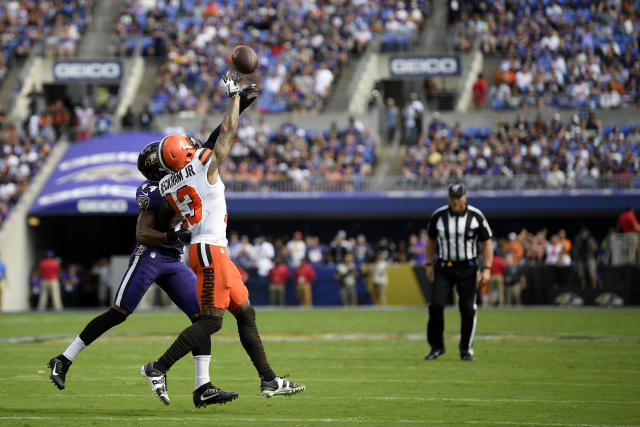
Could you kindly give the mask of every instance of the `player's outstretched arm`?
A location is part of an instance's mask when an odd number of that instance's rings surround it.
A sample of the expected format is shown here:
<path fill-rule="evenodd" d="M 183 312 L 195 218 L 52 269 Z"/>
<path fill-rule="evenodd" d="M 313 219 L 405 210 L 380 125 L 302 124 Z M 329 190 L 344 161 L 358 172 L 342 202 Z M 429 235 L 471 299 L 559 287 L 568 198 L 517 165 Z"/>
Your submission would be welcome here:
<path fill-rule="evenodd" d="M 149 246 L 153 246 L 170 243 L 173 244 L 186 244 L 190 243 L 191 236 L 191 232 L 183 228 L 177 231 L 173 230 L 162 232 L 156 229 L 155 210 L 141 210 L 137 220 L 136 229 L 136 239 L 138 243 Z"/>
<path fill-rule="evenodd" d="M 217 171 L 219 167 L 225 160 L 229 152 L 237 130 L 239 118 L 239 112 L 240 90 L 237 84 L 239 80 L 234 73 L 227 72 L 222 79 L 222 83 L 230 99 L 228 106 L 220 126 L 220 133 L 214 148 L 212 159 L 209 164 L 208 175 L 209 182 L 213 184 L 217 181 Z"/>
<path fill-rule="evenodd" d="M 240 97 L 239 114 L 242 114 L 253 102 L 257 97 L 259 91 L 258 87 L 254 84 L 250 84 L 242 89 L 240 92 Z M 204 148 L 214 149 L 221 129 L 221 125 L 218 125 L 211 133 L 206 141 L 203 145 Z"/>

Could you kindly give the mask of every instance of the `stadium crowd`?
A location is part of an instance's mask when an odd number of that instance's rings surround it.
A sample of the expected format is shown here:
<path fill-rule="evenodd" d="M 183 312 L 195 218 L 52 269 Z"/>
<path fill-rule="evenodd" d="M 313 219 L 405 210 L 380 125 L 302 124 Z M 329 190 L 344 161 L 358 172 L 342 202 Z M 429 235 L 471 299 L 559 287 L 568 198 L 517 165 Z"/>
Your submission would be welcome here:
<path fill-rule="evenodd" d="M 8 216 L 11 210 L 28 187 L 32 177 L 39 171 L 45 159 L 48 155 L 56 139 L 54 126 L 50 116 L 38 122 L 37 131 L 25 133 L 9 120 L 7 112 L 0 107 L 0 228 Z"/>
<path fill-rule="evenodd" d="M 420 183 L 435 188 L 443 186 L 450 180 L 464 178 L 470 188 L 597 188 L 601 186 L 632 187 L 637 186 L 636 177 L 640 172 L 640 126 L 634 125 L 611 126 L 602 124 L 592 111 L 583 115 L 574 114 L 567 124 L 557 112 L 549 123 L 539 115 L 532 123 L 521 115 L 511 124 L 503 117 L 492 127 L 471 127 L 463 130 L 458 122 L 452 126 L 444 122 L 438 113 L 434 114 L 423 136 L 418 139 L 416 145 L 409 146 L 402 167 L 402 179 L 405 184 Z M 513 179 L 526 175 L 526 180 Z"/>
<path fill-rule="evenodd" d="M 516 0 L 476 0 L 465 2 L 450 0 L 451 45 L 458 50 L 470 50 L 477 39 L 481 49 L 487 54 L 495 54 L 502 58 L 490 92 L 491 104 L 493 109 L 522 108 L 619 108 L 640 105 L 640 63 L 637 59 L 640 52 L 640 2 L 636 0 L 604 1 L 582 0 L 548 0 L 538 1 Z"/>
<path fill-rule="evenodd" d="M 230 231 L 228 247 L 230 257 L 241 273 L 245 281 L 262 277 L 285 287 L 295 277 L 300 266 L 310 271 L 313 278 L 316 270 L 332 267 L 336 270 L 335 282 L 341 289 L 355 287 L 358 280 L 368 287 L 371 295 L 375 294 L 376 285 L 385 286 L 387 279 L 387 269 L 394 264 L 425 265 L 426 229 L 402 239 L 385 236 L 373 241 L 364 234 L 351 235 L 344 230 L 338 230 L 330 241 L 322 241 L 318 235 L 310 234 L 305 235 L 300 231 L 275 235 L 259 235 L 252 239 L 246 234 Z M 521 304 L 521 290 L 526 289 L 523 268 L 545 266 L 550 274 L 551 286 L 570 286 L 574 274 L 582 288 L 601 288 L 597 269 L 612 265 L 612 243 L 617 231 L 624 231 L 619 222 L 617 229 L 611 228 L 602 239 L 596 238 L 585 225 L 571 239 L 563 228 L 551 235 L 546 227 L 533 233 L 526 229 L 493 238 L 495 256 L 490 284 L 480 289 L 480 297 L 484 305 Z M 65 263 L 57 257 L 60 266 L 59 281 L 60 293 L 65 306 L 84 305 L 108 305 L 112 285 L 110 264 L 106 258 L 100 258 L 91 266 L 84 267 L 74 263 Z M 30 280 L 32 307 L 36 308 L 42 289 L 42 277 L 35 267 Z M 162 305 L 162 297 L 155 296 L 155 302 Z M 634 230 L 640 228 L 636 218 Z"/>
<path fill-rule="evenodd" d="M 299 128 L 291 119 L 282 124 L 278 129 L 272 129 L 261 119 L 255 125 L 248 116 L 241 118 L 237 134 L 238 142 L 232 146 L 229 156 L 221 168 L 227 186 L 234 191 L 272 189 L 278 189 L 279 181 L 290 181 L 292 190 L 312 190 L 315 178 L 319 179 L 323 188 L 334 190 L 354 190 L 362 179 L 372 175 L 375 162 L 375 151 L 378 141 L 369 130 L 364 128 L 361 122 L 351 117 L 346 127 L 341 129 L 334 123 L 330 129 L 322 131 L 312 131 Z M 199 139 L 205 140 L 210 128 L 205 121 L 196 135 Z"/>
<path fill-rule="evenodd" d="M 0 2 L 0 27 L 2 34 L 0 41 L 0 81 L 6 74 L 13 57 L 27 57 L 32 49 L 39 41 L 44 41 L 44 54 L 48 57 L 70 57 L 74 55 L 78 41 L 90 22 L 93 4 L 92 0 L 42 0 L 36 1 L 24 0 Z"/>
<path fill-rule="evenodd" d="M 409 2 L 362 0 L 351 2 L 333 0 L 320 3 L 298 0 L 275 2 L 266 0 L 217 2 L 186 0 L 178 3 L 152 0 L 129 0 L 123 6 L 113 37 L 114 54 L 131 55 L 139 38 L 143 55 L 167 57 L 158 74 L 151 110 L 154 114 L 193 111 L 202 115 L 223 110 L 225 105 L 224 93 L 219 87 L 217 77 L 225 71 L 230 59 L 228 55 L 234 45 L 247 44 L 258 53 L 259 67 L 252 77 L 263 90 L 257 109 L 262 112 L 280 112 L 284 111 L 313 112 L 319 111 L 331 90 L 332 83 L 349 60 L 349 54 L 360 54 L 377 34 L 385 34 L 385 46 L 407 48 L 409 40 L 421 27 L 430 7 L 429 0 L 415 0 Z"/>

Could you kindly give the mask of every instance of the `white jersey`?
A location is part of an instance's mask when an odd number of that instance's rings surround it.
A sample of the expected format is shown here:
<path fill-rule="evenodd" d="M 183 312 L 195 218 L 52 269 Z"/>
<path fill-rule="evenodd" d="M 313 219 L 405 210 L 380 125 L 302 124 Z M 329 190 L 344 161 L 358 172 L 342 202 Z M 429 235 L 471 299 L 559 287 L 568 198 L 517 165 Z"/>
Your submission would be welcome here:
<path fill-rule="evenodd" d="M 161 193 L 169 202 L 182 219 L 183 225 L 192 232 L 191 245 L 202 242 L 213 245 L 227 247 L 226 233 L 227 211 L 224 193 L 225 187 L 219 175 L 217 182 L 213 185 L 208 182 L 207 173 L 212 154 L 211 149 L 199 149 L 190 163 L 178 172 L 163 177 L 159 184 Z"/>

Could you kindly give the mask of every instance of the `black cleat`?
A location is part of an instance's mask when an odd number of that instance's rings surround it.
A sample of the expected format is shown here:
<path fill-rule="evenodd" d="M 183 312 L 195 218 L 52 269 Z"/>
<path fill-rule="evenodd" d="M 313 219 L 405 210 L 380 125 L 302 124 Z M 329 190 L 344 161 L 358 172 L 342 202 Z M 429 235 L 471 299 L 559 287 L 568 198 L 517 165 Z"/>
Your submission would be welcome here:
<path fill-rule="evenodd" d="M 59 390 L 63 390 L 65 387 L 65 380 L 66 374 L 72 362 L 67 359 L 64 355 L 61 354 L 51 359 L 48 363 L 48 367 L 51 369 L 50 378 L 53 383 Z"/>
<path fill-rule="evenodd" d="M 166 378 L 166 374 L 162 372 L 154 367 L 153 362 L 149 362 L 141 367 L 140 370 L 141 375 L 147 378 L 152 389 L 152 390 L 161 401 L 166 405 L 170 405 L 170 400 L 168 395 Z"/>
<path fill-rule="evenodd" d="M 305 384 L 297 384 L 284 378 L 288 376 L 287 374 L 283 377 L 276 376 L 272 381 L 261 381 L 261 394 L 267 398 L 270 398 L 276 395 L 292 395 L 301 392 L 305 390 Z"/>
<path fill-rule="evenodd" d="M 461 360 L 466 361 L 475 361 L 475 359 L 471 354 L 467 353 L 462 353 L 461 356 Z"/>
<path fill-rule="evenodd" d="M 434 360 L 446 352 L 447 351 L 443 348 L 439 349 L 433 349 L 423 358 L 426 360 Z"/>
<path fill-rule="evenodd" d="M 196 408 L 205 407 L 209 404 L 225 404 L 237 398 L 239 393 L 235 392 L 226 392 L 216 387 L 209 382 L 201 386 L 193 392 L 193 401 Z"/>

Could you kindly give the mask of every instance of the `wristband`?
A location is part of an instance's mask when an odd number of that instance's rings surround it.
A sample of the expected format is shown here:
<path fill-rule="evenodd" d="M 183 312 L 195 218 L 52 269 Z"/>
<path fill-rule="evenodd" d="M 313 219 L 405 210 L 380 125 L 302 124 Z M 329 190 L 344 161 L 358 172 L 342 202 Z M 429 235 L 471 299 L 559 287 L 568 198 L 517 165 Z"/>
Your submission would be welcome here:
<path fill-rule="evenodd" d="M 487 269 L 491 270 L 491 267 L 487 266 L 484 266 L 481 268 L 482 270 Z"/>
<path fill-rule="evenodd" d="M 432 262 L 429 262 L 425 263 L 425 265 L 426 267 L 431 266 L 433 266 L 433 263 Z"/>
<path fill-rule="evenodd" d="M 167 243 L 169 242 L 168 237 L 166 232 L 165 231 L 162 235 L 165 242 Z"/>

